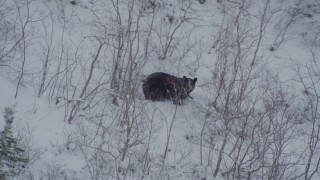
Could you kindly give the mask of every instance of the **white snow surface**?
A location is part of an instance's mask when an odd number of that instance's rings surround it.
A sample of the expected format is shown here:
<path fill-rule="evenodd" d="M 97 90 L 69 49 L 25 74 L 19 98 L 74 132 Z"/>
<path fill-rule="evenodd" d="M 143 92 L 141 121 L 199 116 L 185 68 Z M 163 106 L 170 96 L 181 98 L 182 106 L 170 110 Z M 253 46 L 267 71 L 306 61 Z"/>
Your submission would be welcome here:
<path fill-rule="evenodd" d="M 150 158 L 148 166 L 150 170 L 144 174 L 143 179 L 188 179 L 215 180 L 226 179 L 222 173 L 228 170 L 227 164 L 232 164 L 232 157 L 225 154 L 222 169 L 215 178 L 213 176 L 223 138 L 219 122 L 216 122 L 216 131 L 204 138 L 207 144 L 212 138 L 215 142 L 211 151 L 209 147 L 203 147 L 204 158 L 201 166 L 200 161 L 200 144 L 199 137 L 204 128 L 203 124 L 207 118 L 212 116 L 217 118 L 213 111 L 209 111 L 215 94 L 210 94 L 210 84 L 213 77 L 212 71 L 217 61 L 217 55 L 211 47 L 213 43 L 217 38 L 220 28 L 228 26 L 223 22 L 222 7 L 217 1 L 206 1 L 204 5 L 192 0 L 193 15 L 199 24 L 188 24 L 179 29 L 177 47 L 191 47 L 192 42 L 203 46 L 195 46 L 180 60 L 185 49 L 177 48 L 168 58 L 163 60 L 159 59 L 160 53 L 154 53 L 139 72 L 142 77 L 156 71 L 161 71 L 178 76 L 197 77 L 198 81 L 195 89 L 191 94 L 192 98 L 186 99 L 182 106 L 176 106 L 169 101 L 161 102 L 154 102 L 145 100 L 140 86 L 137 94 L 134 112 L 129 112 L 131 116 L 137 115 L 139 124 L 131 135 L 142 141 L 134 142 L 125 160 L 121 161 L 122 139 L 126 137 L 125 130 L 126 124 L 117 121 L 118 115 L 124 112 L 119 108 L 127 105 L 121 99 L 118 106 L 113 105 L 107 88 L 96 95 L 107 102 L 104 106 L 99 104 L 94 109 L 86 111 L 80 111 L 75 120 L 69 123 L 67 119 L 69 107 L 50 98 L 48 91 L 38 98 L 42 63 L 45 27 L 52 36 L 54 49 L 52 53 L 61 54 L 61 59 L 74 58 L 61 66 L 74 67 L 72 63 L 82 62 L 74 69 L 72 82 L 66 82 L 71 89 L 72 85 L 82 85 L 87 77 L 91 61 L 98 46 L 98 42 L 88 38 L 93 34 L 102 39 L 99 35 L 105 29 L 89 24 L 96 20 L 89 8 L 94 8 L 97 16 L 106 11 L 101 6 L 112 2 L 100 0 L 95 1 L 85 0 L 79 1 L 75 6 L 66 0 L 49 0 L 45 3 L 35 0 L 30 5 L 30 10 L 35 10 L 33 18 L 46 16 L 45 20 L 34 23 L 30 29 L 34 29 L 33 42 L 30 46 L 25 69 L 26 73 L 23 86 L 19 86 L 18 98 L 14 98 L 17 82 L 17 75 L 12 75 L 15 71 L 0 66 L 0 132 L 4 127 L 3 112 L 4 107 L 14 107 L 15 112 L 14 131 L 30 138 L 30 154 L 37 152 L 38 158 L 34 159 L 24 172 L 13 179 L 93 179 L 94 175 L 99 179 L 142 179 L 142 172 L 134 171 L 143 169 L 145 161 L 140 163 L 137 159 Z M 290 26 L 286 36 L 286 40 L 274 51 L 269 50 L 277 40 L 277 24 L 280 18 L 272 18 L 269 25 L 265 30 L 258 54 L 260 64 L 265 64 L 265 68 L 271 75 L 278 75 L 279 81 L 285 91 L 296 95 L 303 91 L 303 86 L 292 79 L 298 79 L 292 68 L 297 64 L 305 65 L 312 61 L 310 51 L 303 46 L 308 39 L 319 38 L 320 27 L 317 32 L 309 26 L 320 19 L 320 13 L 311 18 L 298 19 Z M 110 84 L 107 78 L 111 78 L 111 71 L 106 73 L 102 71 L 102 66 L 107 69 L 112 66 L 112 59 L 115 55 L 103 48 L 95 76 L 94 83 L 105 81 Z M 161 0 L 157 1 L 165 8 L 157 15 L 158 21 L 171 14 L 175 16 L 180 13 L 172 10 L 179 1 L 175 0 Z M 283 151 L 301 152 L 306 149 L 306 143 L 304 137 L 297 137 L 289 141 Z M 260 12 L 265 2 L 261 0 L 252 7 L 252 12 Z M 320 39 L 317 45 L 313 46 L 312 52 L 319 61 Z M 307 129 L 313 126 L 309 121 L 298 126 L 295 130 Z M 169 132 L 171 132 L 165 164 L 163 158 Z M 52 61 L 49 66 L 52 74 L 55 72 L 58 62 Z M 254 20 L 247 26 L 252 26 L 252 31 L 256 32 L 258 25 L 253 24 L 260 21 Z M 113 24 L 107 24 L 105 31 L 109 31 L 113 28 Z M 97 117 L 95 112 L 104 112 L 104 117 Z M 53 10 L 50 17 L 44 15 L 49 9 Z M 274 0 L 272 6 L 276 7 L 282 4 Z M 298 101 L 291 106 L 298 107 L 303 104 Z M 141 29 L 148 27 L 148 23 L 142 23 Z M 319 171 L 311 179 L 320 178 Z M 81 98 L 70 98 L 71 101 L 81 101 Z M 185 38 L 190 29 L 192 29 L 189 39 Z M 60 94 L 68 96 L 66 92 L 61 90 Z M 239 133 L 240 129 L 234 129 L 234 134 Z M 305 166 L 301 165 L 296 168 L 302 170 Z M 107 16 L 98 20 L 107 21 Z M 256 168 L 250 169 L 241 169 L 246 172 Z M 252 58 L 252 54 L 247 56 L 247 60 Z M 231 148 L 227 146 L 226 151 L 230 152 Z M 229 2 L 230 7 L 237 5 Z M 120 172 L 126 171 L 126 176 Z M 65 45 L 61 45 L 61 38 Z M 139 113 L 144 114 L 141 119 Z M 293 162 L 297 159 L 288 159 Z M 123 9 L 123 14 L 128 13 Z M 261 72 L 264 76 L 267 72 Z M 262 177 L 250 177 L 253 179 Z M 146 142 L 151 143 L 148 147 Z"/>

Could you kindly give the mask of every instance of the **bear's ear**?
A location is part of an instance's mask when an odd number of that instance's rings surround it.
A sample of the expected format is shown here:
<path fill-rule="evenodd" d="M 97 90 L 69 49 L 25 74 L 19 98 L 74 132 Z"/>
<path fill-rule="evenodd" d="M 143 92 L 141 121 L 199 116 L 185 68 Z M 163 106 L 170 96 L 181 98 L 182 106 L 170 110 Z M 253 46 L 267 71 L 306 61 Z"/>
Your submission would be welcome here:
<path fill-rule="evenodd" d="M 197 80 L 197 78 L 194 78 L 193 81 L 196 82 Z"/>
<path fill-rule="evenodd" d="M 186 79 L 186 76 L 183 76 L 183 79 Z"/>

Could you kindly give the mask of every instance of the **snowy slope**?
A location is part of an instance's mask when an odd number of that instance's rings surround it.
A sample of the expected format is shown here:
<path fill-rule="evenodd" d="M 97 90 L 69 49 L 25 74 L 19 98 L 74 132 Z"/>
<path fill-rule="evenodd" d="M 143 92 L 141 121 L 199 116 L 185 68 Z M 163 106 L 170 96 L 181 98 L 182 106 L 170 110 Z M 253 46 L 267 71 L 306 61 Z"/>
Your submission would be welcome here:
<path fill-rule="evenodd" d="M 307 177 L 318 180 L 319 150 L 319 111 L 318 106 L 319 72 L 318 63 L 320 48 L 320 13 L 316 1 L 310 0 L 306 3 L 299 1 L 247 1 L 245 7 L 240 6 L 242 1 L 191 1 L 175 0 L 137 1 L 74 1 L 60 0 L 41 1 L 35 0 L 28 5 L 22 3 L 20 13 L 25 15 L 31 10 L 31 20 L 26 29 L 26 57 L 21 53 L 22 45 L 17 48 L 17 52 L 5 57 L 5 65 L 0 67 L 0 131 L 5 124 L 2 120 L 4 107 L 13 107 L 16 111 L 14 125 L 15 134 L 23 137 L 31 163 L 15 179 L 192 179 L 196 180 L 288 178 L 304 179 L 304 170 L 309 167 Z M 177 76 L 198 77 L 197 85 L 190 98 L 185 99 L 182 106 L 176 106 L 169 101 L 159 102 L 146 101 L 141 90 L 141 79 L 155 71 L 163 71 Z M 19 13 L 12 8 L 12 13 L 1 21 L 3 26 L 9 21 L 13 22 Z M 17 98 L 14 98 L 21 69 L 25 70 Z M 4 52 L 11 46 L 9 41 L 5 47 L 0 40 Z M 18 3 L 6 2 L 9 7 L 15 7 Z M 27 58 L 25 66 L 20 63 L 23 58 Z M 126 72 L 133 67 L 132 74 Z M 265 5 L 269 2 L 264 15 Z M 127 4 L 136 3 L 132 7 Z M 121 81 L 115 82 L 118 77 Z"/>
<path fill-rule="evenodd" d="M 36 98 L 32 89 L 22 88 L 17 99 L 14 98 L 15 88 L 14 84 L 1 76 L 0 79 L 0 84 L 4 87 L 0 95 L 1 108 L 2 110 L 6 107 L 13 107 L 15 111 L 14 130 L 16 137 L 18 133 L 29 141 L 27 145 L 29 149 L 28 148 L 27 154 L 31 157 L 33 164 L 20 179 L 24 179 L 28 177 L 27 173 L 33 173 L 34 178 L 40 177 L 41 171 L 45 172 L 49 168 L 54 168 L 55 164 L 59 168 L 63 167 L 66 171 L 79 170 L 82 166 L 83 162 L 80 157 L 75 157 L 70 154 L 62 154 L 60 149 L 65 140 L 65 135 L 73 128 L 70 126 L 66 126 L 66 124 L 63 120 L 63 110 L 57 106 L 50 104 L 46 99 Z M 1 128 L 4 124 L 4 120 L 1 117 Z M 3 118 L 3 111 L 1 111 L 1 115 Z"/>

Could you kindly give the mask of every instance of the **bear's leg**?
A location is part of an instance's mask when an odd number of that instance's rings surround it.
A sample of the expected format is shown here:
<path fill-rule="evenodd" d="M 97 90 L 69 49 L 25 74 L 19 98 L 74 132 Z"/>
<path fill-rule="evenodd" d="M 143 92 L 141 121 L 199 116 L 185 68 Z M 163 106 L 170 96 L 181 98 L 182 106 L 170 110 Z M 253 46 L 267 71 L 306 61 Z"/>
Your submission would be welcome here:
<path fill-rule="evenodd" d="M 177 96 L 178 97 L 173 98 L 172 102 L 173 100 L 173 104 L 178 105 L 182 105 L 182 99 Z"/>
<path fill-rule="evenodd" d="M 175 92 L 176 91 L 171 91 L 170 94 L 170 98 L 173 103 L 173 104 L 178 105 L 182 105 L 182 100 L 180 94 Z"/>
<path fill-rule="evenodd" d="M 150 99 L 153 101 L 161 101 L 165 98 L 163 98 L 163 94 L 162 91 L 157 88 L 158 89 L 156 89 L 150 93 Z"/>
<path fill-rule="evenodd" d="M 143 93 L 145 97 L 146 101 L 147 100 L 151 99 L 151 94 L 149 88 L 150 88 L 148 84 L 145 82 L 144 82 L 142 86 L 143 87 L 142 90 L 143 88 Z"/>

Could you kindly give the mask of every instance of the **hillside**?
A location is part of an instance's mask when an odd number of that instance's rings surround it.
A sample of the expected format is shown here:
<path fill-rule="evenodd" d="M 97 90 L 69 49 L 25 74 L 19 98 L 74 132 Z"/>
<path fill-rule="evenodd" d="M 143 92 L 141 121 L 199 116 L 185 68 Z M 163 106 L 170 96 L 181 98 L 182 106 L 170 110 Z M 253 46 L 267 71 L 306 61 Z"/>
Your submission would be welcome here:
<path fill-rule="evenodd" d="M 320 3 L 316 0 L 219 0 L 215 1 L 197 0 L 15 0 L 0 2 L 0 86 L 0 132 L 5 132 L 7 125 L 5 109 L 14 109 L 13 134 L 23 151 L 22 156 L 28 159 L 28 163 L 16 163 L 0 156 L 0 179 L 3 172 L 13 172 L 4 178 L 21 179 L 141 179 L 208 180 L 231 179 L 320 179 L 320 152 L 319 87 L 320 79 Z M 156 102 L 146 100 L 142 88 L 142 84 L 152 72 L 164 72 L 178 77 L 197 78 L 195 89 L 178 105 L 169 100 Z M 0 140 L 0 154 L 4 148 Z"/>

